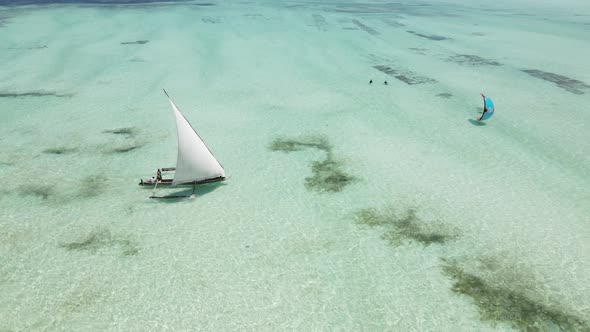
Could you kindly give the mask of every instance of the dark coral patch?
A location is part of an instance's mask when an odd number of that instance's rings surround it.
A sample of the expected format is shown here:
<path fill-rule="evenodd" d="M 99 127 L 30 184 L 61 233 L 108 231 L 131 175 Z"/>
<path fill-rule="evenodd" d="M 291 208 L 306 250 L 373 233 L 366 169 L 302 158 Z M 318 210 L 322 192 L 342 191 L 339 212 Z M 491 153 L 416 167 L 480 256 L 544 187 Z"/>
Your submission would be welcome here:
<path fill-rule="evenodd" d="M 6 49 L 16 50 L 21 49 L 31 50 L 44 49 L 48 48 L 48 46 L 46 45 L 35 45 L 37 46 L 21 47 L 10 47 Z"/>
<path fill-rule="evenodd" d="M 352 20 L 352 21 L 357 27 L 366 32 L 372 35 L 379 35 L 379 32 L 372 28 L 363 24 L 363 23 L 355 19 Z"/>
<path fill-rule="evenodd" d="M 242 16 L 252 19 L 266 19 L 263 14 L 257 13 L 247 13 Z"/>
<path fill-rule="evenodd" d="M 64 248 L 69 251 L 78 251 L 95 253 L 101 250 L 112 248 L 116 248 L 121 251 L 121 254 L 125 256 L 137 255 L 139 253 L 139 249 L 134 242 L 127 238 L 113 236 L 110 231 L 104 229 L 96 230 L 90 233 L 78 241 L 60 244 L 60 247 Z"/>
<path fill-rule="evenodd" d="M 96 176 L 88 176 L 83 179 L 80 183 L 79 195 L 84 198 L 91 198 L 97 196 L 103 192 L 105 188 L 107 178 L 101 175 Z"/>
<path fill-rule="evenodd" d="M 425 52 L 429 50 L 425 48 L 409 48 L 409 50 L 417 54 L 424 55 L 427 53 Z"/>
<path fill-rule="evenodd" d="M 450 38 L 442 36 L 436 35 L 426 35 L 409 30 L 407 32 L 415 35 L 420 37 L 435 41 L 449 40 Z"/>
<path fill-rule="evenodd" d="M 316 190 L 322 192 L 338 192 L 342 190 L 348 185 L 354 182 L 355 178 L 342 170 L 342 164 L 338 161 L 334 159 L 332 152 L 332 147 L 326 138 L 319 136 L 308 136 L 297 140 L 295 139 L 277 138 L 270 144 L 269 149 L 272 151 L 280 151 L 287 152 L 300 151 L 306 148 L 314 148 L 326 152 L 326 159 L 322 161 L 316 161 L 311 164 L 313 176 L 305 178 L 305 187 L 311 190 Z"/>
<path fill-rule="evenodd" d="M 149 40 L 138 40 L 136 41 L 127 41 L 119 43 L 122 45 L 140 45 L 145 44 L 149 42 Z"/>
<path fill-rule="evenodd" d="M 453 62 L 458 64 L 474 66 L 501 66 L 501 63 L 493 60 L 483 58 L 476 55 L 462 54 L 458 54 L 448 58 L 448 61 Z"/>
<path fill-rule="evenodd" d="M 109 133 L 119 135 L 125 135 L 128 137 L 132 137 L 136 135 L 138 131 L 136 127 L 125 127 L 124 128 L 120 128 L 104 130 L 103 129 L 103 133 Z"/>
<path fill-rule="evenodd" d="M 328 25 L 325 18 L 321 15 L 317 14 L 312 15 L 313 19 L 314 25 L 318 31 L 327 31 L 327 27 Z"/>
<path fill-rule="evenodd" d="M 446 93 L 440 93 L 435 96 L 442 98 L 447 99 L 448 99 L 452 97 L 452 94 L 450 93 L 444 92 Z"/>
<path fill-rule="evenodd" d="M 4 27 L 8 23 L 10 18 L 11 18 L 11 16 L 1 15 L 0 16 L 0 28 Z"/>
<path fill-rule="evenodd" d="M 552 73 L 534 69 L 523 69 L 522 71 L 530 75 L 553 83 L 569 92 L 576 94 L 584 94 L 584 89 L 590 89 L 590 86 L 585 83 L 581 81 L 557 74 Z"/>
<path fill-rule="evenodd" d="M 331 151 L 332 147 L 327 139 L 321 136 L 307 136 L 299 139 L 295 139 L 279 138 L 275 139 L 271 144 L 269 148 L 273 151 L 281 151 L 285 152 L 300 151 L 304 148 L 316 148 L 316 149 L 328 152 Z"/>
<path fill-rule="evenodd" d="M 404 24 L 399 22 L 399 21 L 391 19 L 383 19 L 382 21 L 388 25 L 394 27 L 398 28 L 399 27 L 403 27 L 406 25 Z"/>
<path fill-rule="evenodd" d="M 405 241 L 416 242 L 426 246 L 433 244 L 443 244 L 458 237 L 456 230 L 444 224 L 433 222 L 426 222 L 417 217 L 415 209 L 409 209 L 402 215 L 397 214 L 393 209 L 388 209 L 380 212 L 376 209 L 370 208 L 361 210 L 356 213 L 356 222 L 362 225 L 366 225 L 370 227 L 384 227 L 385 231 L 382 237 L 394 246 L 398 246 L 404 243 Z"/>
<path fill-rule="evenodd" d="M 78 151 L 78 149 L 76 148 L 58 147 L 54 147 L 56 148 L 50 148 L 43 150 L 43 153 L 50 154 L 61 155 L 73 153 Z"/>
<path fill-rule="evenodd" d="M 312 166 L 313 176 L 308 178 L 307 176 L 305 186 L 309 189 L 316 189 L 322 191 L 338 192 L 342 191 L 345 187 L 353 182 L 354 178 L 340 169 L 342 165 L 330 158 L 323 161 L 319 161 L 313 162 Z"/>
<path fill-rule="evenodd" d="M 211 24 L 215 24 L 220 23 L 220 19 L 217 17 L 204 17 L 200 19 L 202 20 L 201 21 L 205 23 Z"/>
<path fill-rule="evenodd" d="M 133 145 L 130 145 L 113 148 L 111 150 L 107 151 L 107 153 L 114 154 L 121 154 L 129 152 L 139 148 L 143 146 L 145 144 L 137 144 Z"/>
<path fill-rule="evenodd" d="M 71 97 L 74 95 L 72 94 L 62 94 L 54 92 L 42 91 L 29 91 L 27 92 L 17 92 L 13 93 L 9 92 L 0 92 L 0 98 L 12 98 L 35 97 L 45 97 L 49 96 L 54 97 Z"/>
<path fill-rule="evenodd" d="M 567 311 L 561 304 L 548 302 L 546 294 L 535 294 L 541 287 L 533 278 L 524 274 L 517 274 L 521 267 L 517 266 L 505 266 L 499 263 L 499 259 L 484 257 L 484 264 L 479 264 L 481 271 L 477 272 L 468 271 L 456 261 L 443 259 L 442 272 L 454 281 L 452 288 L 453 292 L 471 297 L 474 304 L 478 307 L 481 319 L 495 326 L 499 322 L 505 322 L 522 331 L 538 332 L 547 331 L 590 331 L 590 324 L 575 314 Z"/>
<path fill-rule="evenodd" d="M 415 4 L 410 2 L 406 3 L 402 2 L 384 2 L 380 3 L 360 2 L 345 2 L 341 1 L 333 4 L 326 3 L 324 6 L 326 11 L 330 11 L 342 13 L 357 14 L 387 14 L 388 17 L 398 17 L 401 15 L 432 16 L 448 16 L 450 13 L 430 4 Z"/>
<path fill-rule="evenodd" d="M 49 198 L 50 196 L 54 194 L 54 190 L 52 186 L 38 184 L 40 185 L 34 185 L 30 184 L 32 185 L 24 185 L 20 187 L 19 187 L 18 191 L 20 195 L 27 196 L 32 196 L 41 198 L 45 200 Z"/>
<path fill-rule="evenodd" d="M 414 73 L 407 71 L 403 71 L 396 69 L 390 67 L 386 65 L 376 65 L 372 67 L 403 82 L 409 85 L 412 85 L 428 83 L 435 83 L 436 81 L 434 79 L 418 75 Z"/>

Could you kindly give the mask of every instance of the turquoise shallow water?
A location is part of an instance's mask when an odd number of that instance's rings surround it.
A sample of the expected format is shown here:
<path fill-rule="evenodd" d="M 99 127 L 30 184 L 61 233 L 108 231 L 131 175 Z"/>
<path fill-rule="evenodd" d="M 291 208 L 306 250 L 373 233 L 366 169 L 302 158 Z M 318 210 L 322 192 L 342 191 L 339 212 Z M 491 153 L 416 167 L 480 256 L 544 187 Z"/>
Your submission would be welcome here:
<path fill-rule="evenodd" d="M 589 330 L 590 219 L 588 105 L 590 93 L 590 49 L 587 38 L 590 10 L 582 1 L 554 8 L 552 4 L 504 3 L 465 6 L 459 3 L 321 3 L 293 1 L 281 4 L 255 2 L 202 6 L 195 3 L 116 6 L 70 5 L 0 7 L 0 180 L 0 331 L 49 330 L 355 330 L 446 331 L 524 330 L 523 322 L 541 330 Z M 165 88 L 232 177 L 225 184 L 198 188 L 198 199 L 167 202 L 149 201 L 150 190 L 136 186 L 139 178 L 152 176 L 156 168 L 173 166 L 176 159 L 176 139 L 173 115 L 161 88 Z M 473 121 L 481 111 L 481 90 L 494 99 L 497 113 L 482 126 Z M 292 140 L 299 151 L 275 151 L 272 144 Z M 314 176 L 314 164 L 320 175 L 318 187 L 305 180 Z M 341 191 L 326 191 L 326 178 Z"/>

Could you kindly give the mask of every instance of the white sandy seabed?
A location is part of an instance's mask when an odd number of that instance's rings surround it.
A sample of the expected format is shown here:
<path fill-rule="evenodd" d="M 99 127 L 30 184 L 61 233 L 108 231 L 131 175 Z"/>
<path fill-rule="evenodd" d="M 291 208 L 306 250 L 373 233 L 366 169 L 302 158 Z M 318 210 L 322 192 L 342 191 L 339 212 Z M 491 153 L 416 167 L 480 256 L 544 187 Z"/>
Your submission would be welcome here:
<path fill-rule="evenodd" d="M 589 103 L 590 85 L 589 7 L 582 2 L 554 6 L 550 3 L 499 3 L 465 6 L 457 3 L 337 3 L 292 1 L 281 3 L 196 3 L 111 6 L 71 5 L 0 7 L 0 240 L 0 331 L 49 330 L 209 330 L 476 331 L 524 329 L 527 323 L 539 330 L 590 329 L 590 259 Z M 222 185 L 198 188 L 198 199 L 166 202 L 149 200 L 150 190 L 136 186 L 140 177 L 151 177 L 157 167 L 175 166 L 176 144 L 174 121 L 162 88 L 166 89 L 232 177 Z M 481 91 L 496 102 L 496 114 L 482 125 L 473 120 L 481 113 Z M 294 140 L 294 152 L 273 151 L 271 144 Z M 319 169 L 319 181 L 305 186 Z"/>

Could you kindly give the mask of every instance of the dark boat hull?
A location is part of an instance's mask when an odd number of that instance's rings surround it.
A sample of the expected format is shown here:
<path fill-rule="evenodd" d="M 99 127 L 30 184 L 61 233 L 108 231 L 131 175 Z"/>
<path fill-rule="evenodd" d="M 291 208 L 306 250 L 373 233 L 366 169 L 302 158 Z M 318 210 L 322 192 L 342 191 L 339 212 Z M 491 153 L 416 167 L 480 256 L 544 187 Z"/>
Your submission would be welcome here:
<path fill-rule="evenodd" d="M 217 178 L 213 178 L 200 181 L 178 184 L 181 186 L 187 186 L 203 184 L 218 182 L 220 182 L 226 180 L 226 177 L 215 177 Z M 152 186 L 156 185 L 156 180 L 154 179 L 141 179 L 139 185 L 146 186 Z M 172 183 L 173 179 L 163 179 L 157 182 L 158 186 L 168 186 L 172 185 Z"/>

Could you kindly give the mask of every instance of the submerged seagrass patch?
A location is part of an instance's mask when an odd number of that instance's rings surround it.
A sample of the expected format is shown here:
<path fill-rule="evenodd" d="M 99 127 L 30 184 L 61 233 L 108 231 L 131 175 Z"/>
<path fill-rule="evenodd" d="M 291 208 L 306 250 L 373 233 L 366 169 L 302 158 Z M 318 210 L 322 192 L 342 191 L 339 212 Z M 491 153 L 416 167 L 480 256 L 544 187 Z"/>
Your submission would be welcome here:
<path fill-rule="evenodd" d="M 382 239 L 386 240 L 395 247 L 405 243 L 414 242 L 426 246 L 433 244 L 444 244 L 457 238 L 459 231 L 453 227 L 437 221 L 426 221 L 418 217 L 416 209 L 410 208 L 400 213 L 392 208 L 387 208 L 379 210 L 374 208 L 361 209 L 355 213 L 355 220 L 357 224 L 372 227 L 379 227 L 383 229 Z"/>
<path fill-rule="evenodd" d="M 314 148 L 326 152 L 326 159 L 313 162 L 311 166 L 313 176 L 305 178 L 305 187 L 309 189 L 324 192 L 340 192 L 348 185 L 354 182 L 355 178 L 344 171 L 342 162 L 333 157 L 332 147 L 328 140 L 322 136 L 307 136 L 296 139 L 284 138 L 277 138 L 270 143 L 269 150 L 274 151 L 290 152 L 297 151 L 301 151 L 307 148 Z"/>
<path fill-rule="evenodd" d="M 115 250 L 120 252 L 124 256 L 131 256 L 139 254 L 139 249 L 136 243 L 127 237 L 113 235 L 108 229 L 97 229 L 75 241 L 63 243 L 59 246 L 69 251 L 74 251 L 94 253 L 106 250 Z"/>
<path fill-rule="evenodd" d="M 0 91 L 0 98 L 15 98 L 38 97 L 59 97 L 57 98 L 72 97 L 73 94 L 53 92 L 54 91 L 32 91 L 14 92 Z"/>
<path fill-rule="evenodd" d="M 437 41 L 448 40 L 452 38 L 438 35 L 426 35 L 421 33 L 415 32 L 417 31 L 408 30 L 407 32 L 419 37 L 425 38 L 430 40 Z"/>
<path fill-rule="evenodd" d="M 498 323 L 508 323 L 514 328 L 524 332 L 564 331 L 590 331 L 590 323 L 563 304 L 552 298 L 551 293 L 540 283 L 536 279 L 531 271 L 521 264 L 511 263 L 508 256 L 485 256 L 474 259 L 469 258 L 461 260 L 455 259 L 442 259 L 442 273 L 452 280 L 452 291 L 457 294 L 470 297 L 478 310 L 482 321 L 487 322 L 494 326 Z"/>
<path fill-rule="evenodd" d="M 463 65 L 474 66 L 501 66 L 502 64 L 494 60 L 483 58 L 477 55 L 467 54 L 459 54 L 448 57 L 447 61 Z"/>
<path fill-rule="evenodd" d="M 535 69 L 523 69 L 522 71 L 534 77 L 542 79 L 546 81 L 551 82 L 555 84 L 559 87 L 569 92 L 576 94 L 585 94 L 584 90 L 590 89 L 590 85 L 578 80 L 561 75 L 553 73 Z"/>
<path fill-rule="evenodd" d="M 438 82 L 434 79 L 416 74 L 410 71 L 405 71 L 393 68 L 387 65 L 376 65 L 372 67 L 405 83 L 409 85 L 423 84 L 428 83 L 435 83 Z"/>

